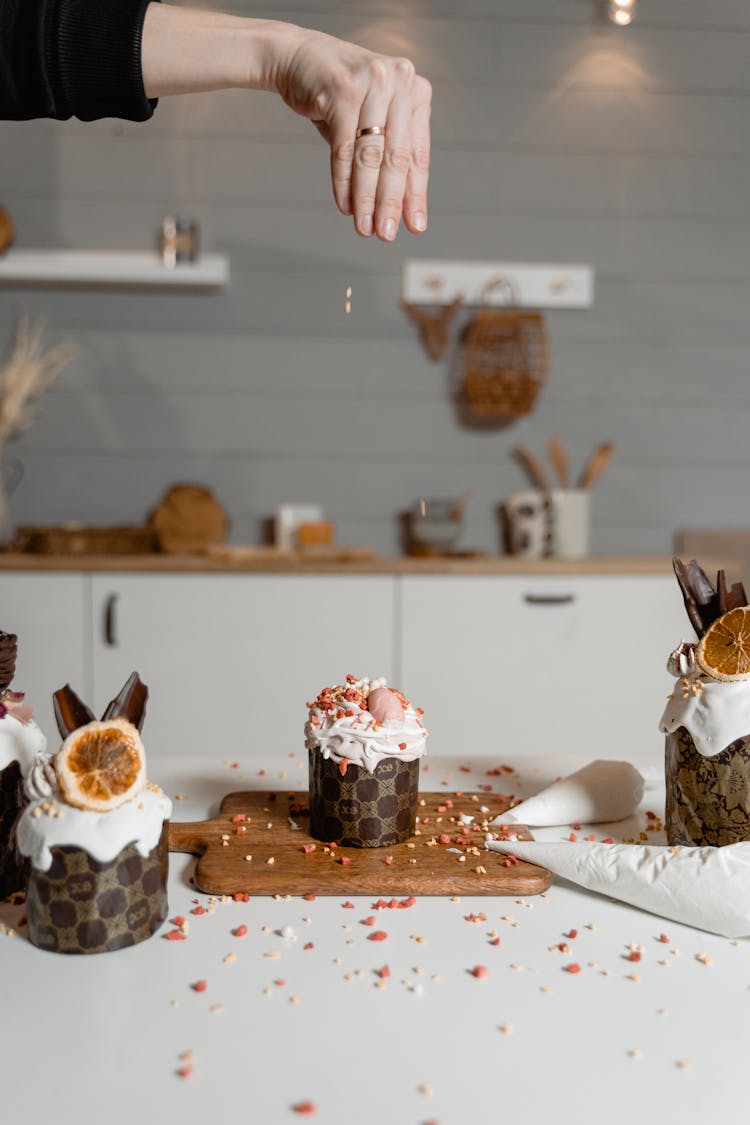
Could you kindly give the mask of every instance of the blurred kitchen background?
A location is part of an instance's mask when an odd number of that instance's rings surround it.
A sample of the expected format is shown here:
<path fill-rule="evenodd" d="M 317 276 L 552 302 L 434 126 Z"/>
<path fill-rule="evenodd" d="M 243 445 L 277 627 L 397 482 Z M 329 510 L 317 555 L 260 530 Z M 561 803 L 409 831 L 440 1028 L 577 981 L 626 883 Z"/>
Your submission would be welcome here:
<path fill-rule="evenodd" d="M 331 202 L 327 149 L 314 129 L 270 94 L 231 92 L 162 100 L 151 123 L 0 123 L 0 201 L 16 223 L 15 248 L 151 249 L 165 213 L 186 215 L 199 221 L 203 248 L 230 257 L 230 285 L 211 293 L 4 285 L 0 290 L 0 346 L 10 342 L 20 311 L 46 318 L 46 341 L 73 340 L 80 355 L 41 402 L 42 417 L 8 450 L 26 469 L 13 498 L 13 518 L 21 524 L 139 524 L 171 483 L 189 481 L 206 484 L 226 507 L 235 543 L 260 542 L 265 521 L 283 502 L 320 503 L 342 543 L 367 544 L 388 555 L 400 549 L 398 513 L 420 496 L 469 496 L 461 545 L 499 551 L 498 501 L 528 483 L 510 452 L 519 442 L 541 452 L 550 434 L 561 437 L 576 468 L 600 439 L 615 442 L 617 454 L 593 495 L 592 551 L 596 554 L 668 554 L 678 528 L 742 528 L 748 525 L 750 382 L 748 367 L 750 276 L 750 7 L 745 0 L 641 0 L 631 26 L 615 26 L 598 0 L 298 0 L 292 5 L 223 0 L 224 10 L 299 22 L 384 52 L 408 55 L 435 86 L 429 232 L 417 239 L 402 232 L 394 246 L 359 239 Z M 399 303 L 401 263 L 413 259 L 588 263 L 596 270 L 592 308 L 548 311 L 550 372 L 533 413 L 506 428 L 477 429 L 461 424 L 452 397 L 452 358 L 432 363 Z M 351 314 L 343 312 L 346 288 L 351 287 Z"/>

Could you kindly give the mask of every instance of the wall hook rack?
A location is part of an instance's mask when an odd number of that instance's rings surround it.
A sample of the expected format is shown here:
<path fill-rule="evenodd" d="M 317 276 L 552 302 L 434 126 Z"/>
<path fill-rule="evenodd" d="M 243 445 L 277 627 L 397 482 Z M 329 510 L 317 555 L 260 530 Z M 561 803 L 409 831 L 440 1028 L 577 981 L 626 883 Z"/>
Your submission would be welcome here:
<path fill-rule="evenodd" d="M 508 305 L 508 289 L 513 292 L 517 307 L 550 308 L 588 308 L 593 304 L 594 272 L 592 265 L 582 264 L 483 262 L 440 260 L 407 260 L 402 267 L 402 301 L 408 305 L 450 306 L 460 296 L 464 305 Z M 505 287 L 490 288 L 499 277 L 506 283 Z"/>

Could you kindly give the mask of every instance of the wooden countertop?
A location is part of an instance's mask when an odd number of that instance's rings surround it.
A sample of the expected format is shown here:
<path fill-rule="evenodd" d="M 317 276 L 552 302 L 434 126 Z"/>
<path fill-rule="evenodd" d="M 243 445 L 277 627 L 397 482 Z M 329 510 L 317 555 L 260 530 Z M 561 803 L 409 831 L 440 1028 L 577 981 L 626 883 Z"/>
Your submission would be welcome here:
<path fill-rule="evenodd" d="M 0 572 L 175 573 L 353 574 L 370 575 L 436 575 L 453 574 L 476 575 L 656 575 L 672 573 L 671 556 L 594 556 L 583 559 L 525 559 L 509 557 L 481 557 L 427 558 L 377 556 L 366 560 L 338 561 L 316 558 L 263 556 L 229 559 L 198 555 L 173 555 L 159 554 L 110 556 L 100 555 L 81 555 L 59 556 L 4 552 L 0 554 Z M 712 569 L 712 560 L 703 560 L 703 564 Z"/>

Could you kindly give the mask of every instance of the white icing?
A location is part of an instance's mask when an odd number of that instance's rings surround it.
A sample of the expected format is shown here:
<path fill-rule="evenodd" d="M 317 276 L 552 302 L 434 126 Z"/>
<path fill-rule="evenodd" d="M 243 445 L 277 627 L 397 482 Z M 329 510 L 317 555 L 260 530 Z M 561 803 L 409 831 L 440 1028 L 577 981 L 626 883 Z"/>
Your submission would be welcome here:
<path fill-rule="evenodd" d="M 163 822 L 171 816 L 172 802 L 159 788 L 149 786 L 141 791 L 130 801 L 110 811 L 102 813 L 78 809 L 58 800 L 38 801 L 27 807 L 19 821 L 17 832 L 18 847 L 22 855 L 29 857 L 34 868 L 43 871 L 48 870 L 52 861 L 51 848 L 57 846 L 79 847 L 100 863 L 112 862 L 127 844 L 133 844 L 144 859 L 159 843 Z"/>
<path fill-rule="evenodd" d="M 688 730 L 698 751 L 705 757 L 714 757 L 736 740 L 750 735 L 750 680 L 730 682 L 713 681 L 704 676 L 685 680 L 678 680 L 673 694 L 669 698 L 659 726 L 660 732 L 671 733 L 683 726 Z"/>
<path fill-rule="evenodd" d="M 53 761 L 53 755 L 45 752 L 37 755 L 24 781 L 24 789 L 28 798 L 32 801 L 48 799 L 59 791 L 59 787 Z"/>
<path fill-rule="evenodd" d="M 308 721 L 305 726 L 306 749 L 319 751 L 325 759 L 332 759 L 338 763 L 347 760 L 372 772 L 383 759 L 393 757 L 406 761 L 418 759 L 425 753 L 427 732 L 419 716 L 410 704 L 404 708 L 403 718 L 399 720 L 388 719 L 379 725 L 370 712 L 361 710 L 359 703 L 336 699 L 337 709 L 345 712 L 341 719 L 315 705 L 311 706 Z M 380 678 L 371 681 L 361 680 L 351 686 L 362 686 L 365 695 L 379 687 L 388 686 L 385 679 Z"/>
<path fill-rule="evenodd" d="M 675 651 L 671 653 L 667 662 L 667 670 L 676 678 L 680 677 L 693 678 L 700 675 L 700 670 L 697 665 L 695 653 L 696 647 L 694 643 L 683 640 Z"/>
<path fill-rule="evenodd" d="M 0 719 L 0 771 L 15 761 L 19 762 L 22 776 L 26 776 L 32 767 L 36 755 L 45 751 L 47 744 L 45 735 L 33 720 L 23 723 L 9 713 Z"/>

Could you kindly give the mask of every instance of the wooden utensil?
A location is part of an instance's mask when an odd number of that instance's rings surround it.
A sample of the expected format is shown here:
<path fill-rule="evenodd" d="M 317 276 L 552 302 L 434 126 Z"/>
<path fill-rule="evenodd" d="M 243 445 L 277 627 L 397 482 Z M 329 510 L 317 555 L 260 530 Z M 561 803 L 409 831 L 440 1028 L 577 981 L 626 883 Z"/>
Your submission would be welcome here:
<path fill-rule="evenodd" d="M 593 451 L 585 465 L 578 482 L 577 487 L 581 489 L 591 488 L 611 461 L 615 448 L 614 443 L 608 442 L 600 445 Z"/>
<path fill-rule="evenodd" d="M 405 896 L 412 895 L 527 895 L 541 893 L 552 884 L 548 870 L 521 861 L 506 868 L 501 855 L 483 850 L 484 831 L 474 833 L 458 819 L 463 811 L 476 817 L 480 804 L 490 810 L 485 815 L 489 820 L 507 810 L 508 801 L 491 794 L 464 794 L 460 799 L 452 794 L 453 808 L 446 808 L 447 792 L 426 792 L 419 797 L 420 834 L 407 842 L 387 848 L 331 848 L 326 844 L 312 839 L 307 831 L 307 792 L 277 794 L 260 791 L 230 793 L 222 800 L 219 815 L 207 821 L 169 824 L 169 850 L 199 855 L 192 879 L 197 890 L 212 894 L 252 893 L 260 895 L 289 894 Z M 520 839 L 533 839 L 527 829 L 514 824 L 509 830 Z M 441 833 L 450 837 L 448 845 L 437 842 Z M 477 847 L 479 855 L 469 852 L 469 847 Z"/>
<path fill-rule="evenodd" d="M 518 446 L 513 449 L 513 454 L 529 476 L 533 485 L 543 491 L 549 491 L 551 487 L 549 480 L 538 458 L 526 446 Z"/>
<path fill-rule="evenodd" d="M 548 441 L 547 447 L 549 459 L 556 473 L 561 488 L 565 489 L 569 489 L 569 481 L 568 460 L 566 452 L 560 440 L 555 437 L 551 437 Z"/>

